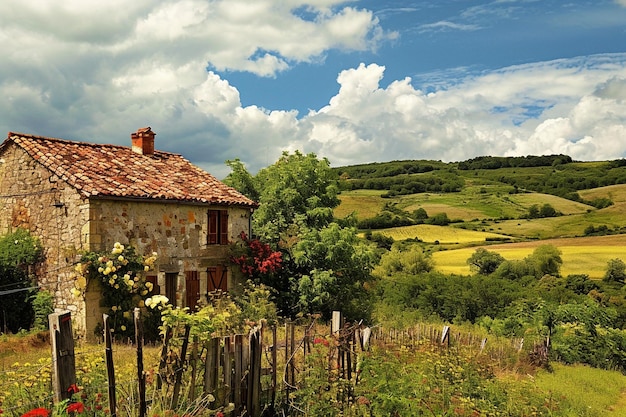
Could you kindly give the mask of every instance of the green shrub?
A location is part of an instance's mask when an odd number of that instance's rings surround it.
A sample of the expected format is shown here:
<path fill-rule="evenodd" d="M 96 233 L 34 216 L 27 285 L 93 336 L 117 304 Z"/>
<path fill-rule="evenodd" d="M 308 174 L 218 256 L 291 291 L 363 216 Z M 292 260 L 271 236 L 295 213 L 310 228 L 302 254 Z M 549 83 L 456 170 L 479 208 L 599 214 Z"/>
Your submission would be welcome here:
<path fill-rule="evenodd" d="M 53 296 L 49 291 L 41 290 L 31 297 L 32 305 L 34 313 L 34 320 L 32 330 L 39 331 L 43 331 L 48 329 L 48 315 L 54 312 L 53 301 Z"/>

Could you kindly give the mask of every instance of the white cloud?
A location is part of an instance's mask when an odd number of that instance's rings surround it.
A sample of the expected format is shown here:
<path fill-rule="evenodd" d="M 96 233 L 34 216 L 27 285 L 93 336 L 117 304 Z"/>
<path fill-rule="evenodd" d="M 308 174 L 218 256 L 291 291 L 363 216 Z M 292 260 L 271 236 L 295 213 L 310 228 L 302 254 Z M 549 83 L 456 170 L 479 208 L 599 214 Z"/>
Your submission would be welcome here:
<path fill-rule="evenodd" d="M 616 3 L 624 7 L 626 7 L 626 0 L 615 0 Z"/>
<path fill-rule="evenodd" d="M 371 49 L 396 34 L 384 33 L 373 13 L 348 6 L 340 0 L 319 0 L 313 5 L 303 0 L 208 1 L 192 0 L 112 0 L 108 2 L 24 0 L 20 2 L 0 2 L 0 120 L 0 129 L 75 139 L 128 144 L 130 133 L 143 126 L 152 126 L 157 134 L 157 148 L 180 153 L 220 177 L 228 172 L 222 161 L 239 157 L 254 171 L 275 161 L 283 150 L 300 150 L 328 157 L 334 165 L 401 159 L 463 160 L 480 155 L 519 155 L 563 152 L 582 160 L 626 157 L 626 54 L 603 55 L 522 65 L 473 75 L 459 69 L 453 84 L 443 78 L 421 91 L 409 77 L 384 84 L 385 66 L 371 63 L 339 72 L 338 89 L 327 105 L 301 116 L 294 110 L 272 110 L 242 105 L 239 90 L 215 72 L 206 70 L 208 62 L 215 69 L 248 71 L 262 76 L 273 76 L 298 62 L 321 60 L 330 49 L 355 50 Z"/>
<path fill-rule="evenodd" d="M 480 26 L 473 24 L 463 24 L 451 22 L 451 21 L 444 20 L 433 23 L 428 24 L 424 24 L 419 27 L 419 32 L 438 31 L 452 30 L 467 31 L 471 31 L 480 29 Z"/>
<path fill-rule="evenodd" d="M 385 68 L 374 64 L 344 71 L 338 76 L 339 92 L 321 111 L 310 113 L 305 120 L 314 127 L 309 136 L 309 146 L 338 165 L 361 162 L 400 159 L 423 159 L 463 160 L 480 155 L 520 155 L 554 153 L 565 153 L 582 160 L 615 158 L 626 154 L 626 143 L 623 139 L 626 128 L 626 55 L 608 55 L 582 59 L 562 60 L 513 67 L 479 76 L 470 77 L 446 89 L 427 94 L 413 88 L 408 80 L 394 81 L 385 90 L 379 87 Z"/>

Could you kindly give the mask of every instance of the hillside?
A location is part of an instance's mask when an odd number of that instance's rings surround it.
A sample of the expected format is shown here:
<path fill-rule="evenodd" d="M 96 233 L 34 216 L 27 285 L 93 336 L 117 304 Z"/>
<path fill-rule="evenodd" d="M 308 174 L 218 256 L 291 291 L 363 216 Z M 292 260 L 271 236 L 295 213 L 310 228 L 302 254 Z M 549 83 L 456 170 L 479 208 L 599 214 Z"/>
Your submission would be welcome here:
<path fill-rule="evenodd" d="M 342 218 L 354 213 L 362 230 L 370 230 L 397 241 L 405 240 L 418 242 L 430 252 L 445 251 L 434 255 L 436 263 L 443 272 L 470 273 L 465 261 L 478 246 L 485 245 L 498 250 L 505 258 L 520 259 L 529 254 L 535 246 L 543 242 L 557 245 L 564 253 L 563 273 L 586 273 L 595 278 L 600 278 L 609 259 L 626 258 L 621 252 L 624 242 L 611 236 L 626 233 L 626 168 L 622 161 L 588 162 L 575 162 L 557 155 L 553 159 L 535 160 L 536 166 L 518 166 L 526 160 L 485 159 L 446 164 L 429 161 L 410 161 L 366 166 L 335 168 L 342 176 L 341 204 L 335 209 L 335 217 Z M 432 187 L 439 191 L 409 192 L 414 188 L 418 189 Z M 541 216 L 541 209 L 547 205 L 551 210 L 549 216 Z M 422 168 L 419 173 L 409 173 L 412 164 Z M 517 246 L 520 242 L 533 242 L 531 246 Z M 444 223 L 433 222 L 434 218 L 445 219 Z M 572 244 L 572 239 L 582 239 L 580 244 Z M 426 171 L 423 166 L 433 168 Z"/>

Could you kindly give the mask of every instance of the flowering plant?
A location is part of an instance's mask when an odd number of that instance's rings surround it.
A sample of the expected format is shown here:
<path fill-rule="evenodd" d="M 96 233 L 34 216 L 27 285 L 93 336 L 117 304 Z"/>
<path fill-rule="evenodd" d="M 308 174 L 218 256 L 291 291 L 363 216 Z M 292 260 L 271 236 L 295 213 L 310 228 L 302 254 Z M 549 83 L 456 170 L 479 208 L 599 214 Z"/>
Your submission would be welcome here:
<path fill-rule="evenodd" d="M 108 314 L 111 320 L 115 334 L 122 337 L 132 335 L 134 331 L 132 317 L 132 312 L 135 307 L 144 307 L 146 298 L 150 296 L 153 289 L 153 284 L 145 280 L 145 272 L 153 269 L 157 258 L 156 252 L 145 258 L 137 255 L 133 247 L 116 242 L 112 250 L 108 252 L 89 252 L 83 255 L 80 262 L 75 269 L 78 274 L 72 293 L 79 298 L 83 298 L 90 280 L 96 280 L 102 288 L 103 302 L 109 309 Z"/>
<path fill-rule="evenodd" d="M 60 417 L 77 414 L 75 413 L 81 414 L 85 411 L 85 407 L 83 403 L 79 401 L 75 401 L 73 398 L 74 394 L 79 392 L 79 388 L 76 384 L 72 384 L 67 391 L 70 395 L 70 398 L 64 400 L 56 404 L 51 411 L 46 408 L 41 407 L 35 408 L 21 415 L 21 417 Z"/>
<path fill-rule="evenodd" d="M 258 279 L 263 276 L 272 274 L 278 272 L 282 267 L 282 253 L 279 251 L 273 251 L 269 245 L 256 239 L 250 239 L 245 232 L 241 232 L 240 237 L 242 244 L 235 245 L 231 250 L 231 262 L 239 266 L 242 273 L 249 279 Z"/>

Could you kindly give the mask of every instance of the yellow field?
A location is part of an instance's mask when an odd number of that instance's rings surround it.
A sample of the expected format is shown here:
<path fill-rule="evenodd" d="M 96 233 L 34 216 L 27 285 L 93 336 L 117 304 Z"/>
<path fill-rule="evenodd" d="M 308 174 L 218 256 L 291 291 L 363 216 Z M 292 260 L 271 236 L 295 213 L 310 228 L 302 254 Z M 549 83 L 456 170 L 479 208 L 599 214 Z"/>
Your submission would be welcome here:
<path fill-rule="evenodd" d="M 495 233 L 474 231 L 452 227 L 428 225 L 416 225 L 385 229 L 377 230 L 384 235 L 391 237 L 397 241 L 402 240 L 419 238 L 422 242 L 433 243 L 437 241 L 442 244 L 464 243 L 483 242 L 488 238 L 508 238 L 508 236 Z"/>
<path fill-rule="evenodd" d="M 386 200 L 380 197 L 381 194 L 386 191 L 366 190 L 357 190 L 343 193 L 338 196 L 342 203 L 333 211 L 336 218 L 343 218 L 353 213 L 356 213 L 358 219 L 364 219 L 374 217 L 381 212 Z"/>
<path fill-rule="evenodd" d="M 604 275 L 608 261 L 615 258 L 619 258 L 626 261 L 626 235 L 607 236 L 576 238 L 552 239 L 539 241 L 481 246 L 488 250 L 498 252 L 508 260 L 520 260 L 531 254 L 538 245 L 550 244 L 559 248 L 562 252 L 563 265 L 560 272 L 563 276 L 574 274 L 588 274 L 591 278 L 600 279 Z M 466 275 L 471 273 L 466 261 L 478 247 L 460 249 L 436 252 L 433 256 L 437 270 L 446 273 Z"/>

